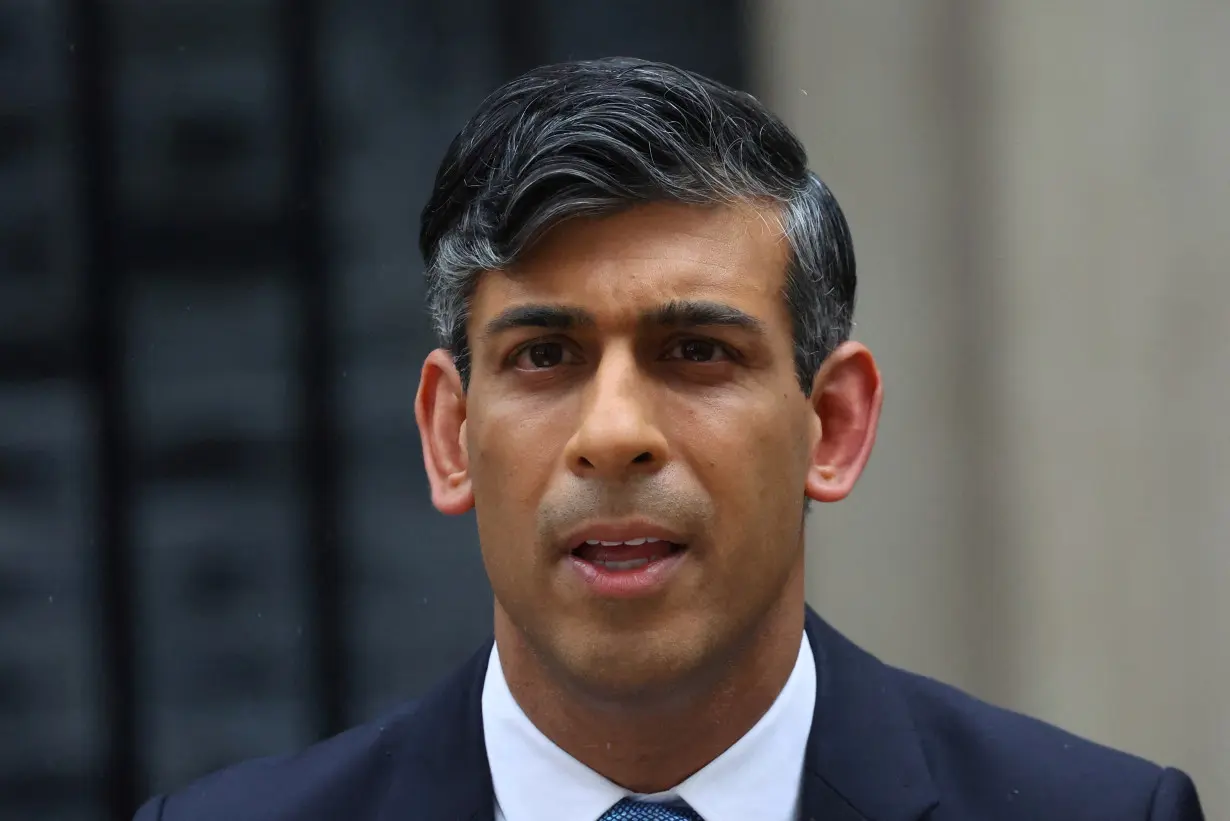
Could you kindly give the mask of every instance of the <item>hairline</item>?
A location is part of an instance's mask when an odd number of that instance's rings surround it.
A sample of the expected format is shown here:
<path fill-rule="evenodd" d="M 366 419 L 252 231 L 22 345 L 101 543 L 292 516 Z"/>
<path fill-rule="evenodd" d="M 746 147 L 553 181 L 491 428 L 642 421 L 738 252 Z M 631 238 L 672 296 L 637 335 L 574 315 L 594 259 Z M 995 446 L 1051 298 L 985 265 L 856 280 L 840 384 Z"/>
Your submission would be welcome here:
<path fill-rule="evenodd" d="M 465 283 L 461 290 L 460 312 L 450 338 L 437 329 L 439 346 L 448 352 L 461 373 L 463 391 L 467 388 L 470 375 L 472 339 L 470 328 L 472 301 L 481 279 L 488 274 L 502 272 L 512 276 L 513 267 L 530 254 L 546 236 L 567 223 L 577 219 L 609 217 L 654 204 L 670 203 L 697 208 L 721 207 L 743 210 L 776 220 L 777 237 L 786 240 L 786 261 L 782 267 L 779 294 L 784 301 L 791 324 L 790 332 L 793 349 L 793 360 L 797 364 L 799 340 L 795 331 L 795 311 L 791 302 L 791 279 L 797 275 L 801 266 L 795 226 L 791 219 L 791 205 L 807 194 L 805 190 L 795 190 L 787 198 L 758 192 L 747 196 L 727 196 L 723 194 L 693 201 L 679 197 L 666 196 L 642 199 L 618 199 L 613 197 L 597 206 L 577 210 L 540 224 L 537 232 L 497 266 L 468 266 L 461 275 Z M 429 273 L 434 277 L 440 276 L 436 259 L 430 264 Z M 816 364 L 821 364 L 828 355 L 826 351 Z M 800 384 L 805 394 L 809 391 Z"/>

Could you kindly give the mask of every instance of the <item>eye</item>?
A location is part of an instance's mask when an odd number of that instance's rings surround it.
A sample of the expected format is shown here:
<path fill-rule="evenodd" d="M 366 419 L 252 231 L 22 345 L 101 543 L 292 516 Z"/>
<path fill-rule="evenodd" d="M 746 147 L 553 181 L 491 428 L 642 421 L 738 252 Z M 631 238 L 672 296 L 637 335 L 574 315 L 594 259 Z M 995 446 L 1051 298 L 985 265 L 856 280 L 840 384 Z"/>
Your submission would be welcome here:
<path fill-rule="evenodd" d="M 556 341 L 539 341 L 528 344 L 517 351 L 514 356 L 513 363 L 516 368 L 524 370 L 538 370 L 549 369 L 564 364 L 570 364 L 570 354 L 563 343 Z"/>
<path fill-rule="evenodd" d="M 701 339 L 685 339 L 674 345 L 668 352 L 666 359 L 679 359 L 690 362 L 705 363 L 725 361 L 731 358 L 725 348 L 720 344 L 711 340 Z"/>

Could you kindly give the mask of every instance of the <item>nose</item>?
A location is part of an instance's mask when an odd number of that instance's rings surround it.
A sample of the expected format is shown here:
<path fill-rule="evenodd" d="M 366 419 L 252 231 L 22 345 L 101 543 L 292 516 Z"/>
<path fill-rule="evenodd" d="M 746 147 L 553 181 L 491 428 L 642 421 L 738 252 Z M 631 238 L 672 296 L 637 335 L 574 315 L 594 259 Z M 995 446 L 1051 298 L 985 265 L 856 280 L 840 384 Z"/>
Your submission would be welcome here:
<path fill-rule="evenodd" d="M 638 376 L 637 367 L 631 356 L 607 354 L 595 372 L 587 388 L 584 408 L 579 426 L 567 446 L 565 456 L 571 469 L 579 476 L 620 479 L 635 473 L 649 473 L 660 469 L 665 462 L 667 447 L 666 439 L 654 420 L 650 386 Z"/>

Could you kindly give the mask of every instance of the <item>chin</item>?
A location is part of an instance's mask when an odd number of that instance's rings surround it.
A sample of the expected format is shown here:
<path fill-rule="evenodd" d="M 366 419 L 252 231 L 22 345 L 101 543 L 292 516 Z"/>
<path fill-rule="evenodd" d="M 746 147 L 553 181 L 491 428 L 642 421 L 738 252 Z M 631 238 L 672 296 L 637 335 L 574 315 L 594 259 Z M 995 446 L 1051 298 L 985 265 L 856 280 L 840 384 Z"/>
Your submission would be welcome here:
<path fill-rule="evenodd" d="M 696 683 L 706 679 L 705 672 L 713 657 L 712 633 L 662 630 L 624 635 L 609 633 L 596 639 L 593 629 L 579 632 L 571 637 L 558 636 L 552 653 L 562 673 L 571 681 L 571 687 L 592 700 L 615 703 L 635 702 L 644 704 L 675 700 L 690 693 Z"/>

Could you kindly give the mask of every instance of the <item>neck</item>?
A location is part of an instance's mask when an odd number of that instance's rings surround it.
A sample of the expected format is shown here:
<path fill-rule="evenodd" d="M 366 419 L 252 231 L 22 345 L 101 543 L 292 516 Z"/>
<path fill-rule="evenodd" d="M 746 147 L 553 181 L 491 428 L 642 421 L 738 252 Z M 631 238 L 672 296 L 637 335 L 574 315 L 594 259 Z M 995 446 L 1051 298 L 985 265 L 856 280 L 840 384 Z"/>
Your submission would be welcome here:
<path fill-rule="evenodd" d="M 561 749 L 607 779 L 633 792 L 647 794 L 671 790 L 724 752 L 750 730 L 776 700 L 795 666 L 802 638 L 805 602 L 802 572 L 798 572 L 771 611 L 721 659 L 672 690 L 672 697 L 623 703 L 594 699 L 562 682 L 546 668 L 496 604 L 496 635 L 504 673 L 514 698 L 533 724 Z"/>

